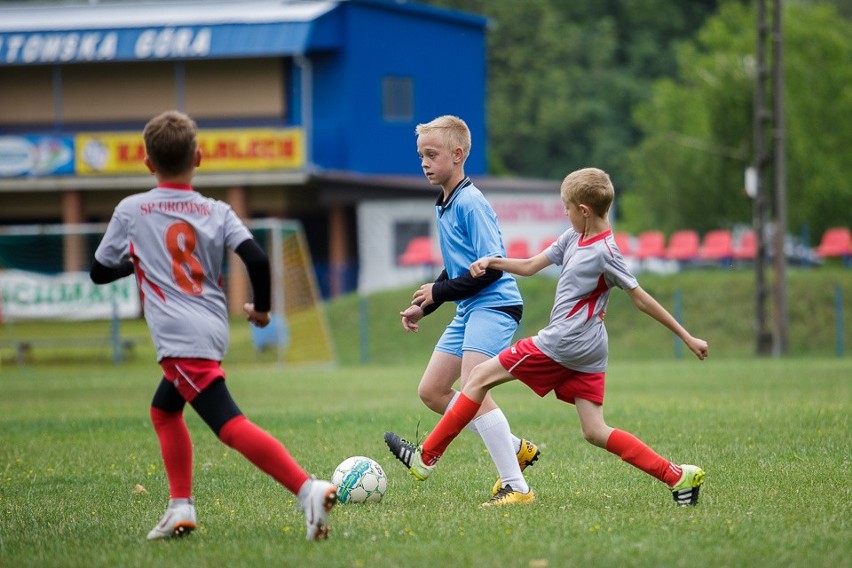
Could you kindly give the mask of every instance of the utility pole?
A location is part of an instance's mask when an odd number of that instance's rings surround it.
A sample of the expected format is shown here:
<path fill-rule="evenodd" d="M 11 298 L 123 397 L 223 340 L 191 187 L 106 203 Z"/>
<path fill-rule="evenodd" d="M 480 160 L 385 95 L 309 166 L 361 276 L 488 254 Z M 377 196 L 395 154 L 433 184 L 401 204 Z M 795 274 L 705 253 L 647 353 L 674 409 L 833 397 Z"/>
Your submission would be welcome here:
<path fill-rule="evenodd" d="M 766 80 L 768 76 L 765 47 L 768 31 L 766 20 L 766 0 L 757 0 L 757 19 L 756 72 L 755 82 L 753 132 L 754 136 L 754 161 L 752 167 L 755 185 L 753 220 L 757 241 L 757 250 L 755 260 L 755 317 L 756 351 L 757 355 L 769 355 L 772 348 L 772 336 L 767 324 L 767 298 L 769 293 L 766 280 L 765 267 L 767 255 L 766 230 L 768 208 L 765 182 L 765 169 L 770 159 L 765 145 L 767 124 L 772 117 L 766 105 Z"/>
<path fill-rule="evenodd" d="M 774 155 L 775 211 L 774 252 L 774 276 L 773 295 L 774 315 L 773 356 L 779 356 L 786 353 L 788 345 L 788 320 L 786 278 L 786 269 L 787 261 L 784 252 L 784 241 L 787 229 L 786 161 L 784 103 L 783 91 L 784 83 L 783 58 L 782 0 L 774 0 L 773 37 L 773 89 Z"/>

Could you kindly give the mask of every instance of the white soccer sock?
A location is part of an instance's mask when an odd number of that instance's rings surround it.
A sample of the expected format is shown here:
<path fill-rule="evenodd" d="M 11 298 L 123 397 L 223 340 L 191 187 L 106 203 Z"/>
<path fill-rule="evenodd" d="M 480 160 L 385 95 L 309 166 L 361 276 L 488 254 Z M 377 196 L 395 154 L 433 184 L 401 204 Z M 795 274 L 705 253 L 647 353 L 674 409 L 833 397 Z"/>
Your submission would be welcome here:
<path fill-rule="evenodd" d="M 511 439 L 516 456 L 519 451 L 520 452 L 522 440 L 510 432 L 509 434 Z M 446 413 L 455 403 L 461 393 L 460 391 L 454 390 L 454 394 L 447 406 L 444 413 Z M 478 429 L 476 424 L 476 420 L 472 420 L 465 428 L 471 431 L 478 434 Z"/>
<path fill-rule="evenodd" d="M 523 493 L 529 492 L 530 488 L 522 474 L 517 459 L 516 452 L 513 447 L 509 424 L 501 409 L 497 408 L 473 420 L 476 425 L 478 433 L 482 438 L 497 469 L 499 475 L 504 486 L 509 485 L 516 491 Z"/>

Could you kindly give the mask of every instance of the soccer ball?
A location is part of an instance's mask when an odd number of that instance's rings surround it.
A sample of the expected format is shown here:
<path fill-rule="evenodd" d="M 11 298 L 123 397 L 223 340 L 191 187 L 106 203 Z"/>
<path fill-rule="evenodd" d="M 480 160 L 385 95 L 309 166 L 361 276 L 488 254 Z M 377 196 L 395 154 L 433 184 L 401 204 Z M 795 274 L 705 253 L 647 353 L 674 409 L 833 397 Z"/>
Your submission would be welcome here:
<path fill-rule="evenodd" d="M 339 464 L 332 475 L 332 483 L 338 487 L 338 501 L 342 503 L 357 503 L 378 502 L 382 500 L 387 488 L 387 477 L 383 469 L 376 461 L 364 456 L 354 456 L 348 458 Z"/>

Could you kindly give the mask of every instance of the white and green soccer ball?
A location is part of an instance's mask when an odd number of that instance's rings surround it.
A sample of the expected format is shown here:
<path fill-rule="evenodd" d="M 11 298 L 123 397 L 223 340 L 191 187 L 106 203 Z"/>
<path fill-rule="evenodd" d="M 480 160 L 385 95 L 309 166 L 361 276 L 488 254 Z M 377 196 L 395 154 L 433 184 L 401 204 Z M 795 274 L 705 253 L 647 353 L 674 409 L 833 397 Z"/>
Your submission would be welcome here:
<path fill-rule="evenodd" d="M 382 467 L 373 459 L 363 456 L 354 456 L 348 458 L 339 464 L 332 475 L 332 482 L 338 489 L 338 501 L 342 503 L 361 503 L 380 502 L 387 489 L 387 477 Z"/>

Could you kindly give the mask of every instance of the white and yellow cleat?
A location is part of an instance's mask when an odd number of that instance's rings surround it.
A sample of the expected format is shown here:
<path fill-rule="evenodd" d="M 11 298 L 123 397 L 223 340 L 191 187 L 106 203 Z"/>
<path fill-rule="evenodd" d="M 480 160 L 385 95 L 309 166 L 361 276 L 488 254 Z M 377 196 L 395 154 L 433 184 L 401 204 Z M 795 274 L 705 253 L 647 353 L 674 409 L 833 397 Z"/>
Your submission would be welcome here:
<path fill-rule="evenodd" d="M 520 448 L 517 454 L 517 460 L 522 472 L 529 466 L 532 466 L 539 458 L 541 453 L 538 447 L 533 443 L 525 439 L 521 439 Z M 497 495 L 497 494 L 503 486 L 502 481 L 499 477 L 492 488 L 492 495 Z"/>
<path fill-rule="evenodd" d="M 681 477 L 677 483 L 671 487 L 671 492 L 676 503 L 683 506 L 694 505 L 698 502 L 700 488 L 704 482 L 705 473 L 699 466 L 685 464 L 680 466 L 682 473 Z"/>
<path fill-rule="evenodd" d="M 500 488 L 496 495 L 492 496 L 488 501 L 484 502 L 481 506 L 485 507 L 524 504 L 528 504 L 535 501 L 535 496 L 532 488 L 526 493 L 521 493 L 512 489 L 511 485 L 507 485 Z"/>
<path fill-rule="evenodd" d="M 428 466 L 422 461 L 420 448 L 404 439 L 392 432 L 386 432 L 384 436 L 386 444 L 391 452 L 409 471 L 418 481 L 424 481 L 430 476 L 433 471 L 435 466 Z"/>

